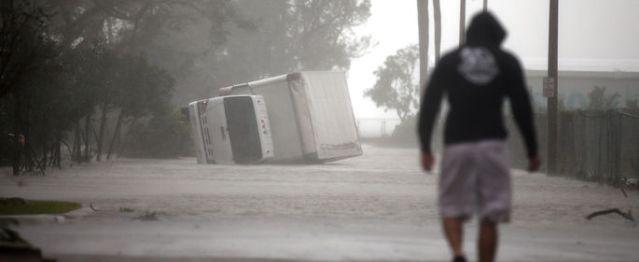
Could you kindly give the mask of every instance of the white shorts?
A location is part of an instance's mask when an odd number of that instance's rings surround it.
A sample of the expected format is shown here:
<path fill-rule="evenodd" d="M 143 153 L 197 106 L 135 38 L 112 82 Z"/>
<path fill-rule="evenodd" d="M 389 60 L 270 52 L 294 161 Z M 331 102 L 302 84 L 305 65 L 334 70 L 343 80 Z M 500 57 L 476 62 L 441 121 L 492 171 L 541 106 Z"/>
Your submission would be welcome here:
<path fill-rule="evenodd" d="M 477 142 L 453 144 L 446 146 L 442 160 L 439 184 L 439 204 L 441 217 L 458 217 L 467 220 L 476 212 L 481 219 L 486 219 L 497 223 L 510 221 L 511 205 L 512 196 L 509 158 L 507 157 L 504 140 L 483 140 Z"/>

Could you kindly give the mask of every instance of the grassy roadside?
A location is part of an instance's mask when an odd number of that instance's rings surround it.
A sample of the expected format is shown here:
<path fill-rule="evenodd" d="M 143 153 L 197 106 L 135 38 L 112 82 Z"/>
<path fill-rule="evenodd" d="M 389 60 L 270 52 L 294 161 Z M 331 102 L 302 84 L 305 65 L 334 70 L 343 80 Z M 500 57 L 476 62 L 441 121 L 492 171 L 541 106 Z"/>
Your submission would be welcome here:
<path fill-rule="evenodd" d="M 28 200 L 20 198 L 0 198 L 0 215 L 24 215 L 47 214 L 63 214 L 77 209 L 81 207 L 80 203 L 61 201 L 39 200 Z"/>

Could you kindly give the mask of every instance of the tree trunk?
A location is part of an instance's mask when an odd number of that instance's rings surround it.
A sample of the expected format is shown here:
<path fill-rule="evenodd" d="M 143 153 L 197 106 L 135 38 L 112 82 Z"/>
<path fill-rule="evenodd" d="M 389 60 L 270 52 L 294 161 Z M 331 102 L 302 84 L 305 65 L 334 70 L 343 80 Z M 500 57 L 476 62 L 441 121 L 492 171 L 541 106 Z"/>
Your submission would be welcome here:
<path fill-rule="evenodd" d="M 61 168 L 61 156 L 62 136 L 59 131 L 56 135 L 56 139 L 54 151 L 55 159 L 54 166 Z"/>
<path fill-rule="evenodd" d="M 429 40 L 429 21 L 428 4 L 428 0 L 417 0 L 418 21 L 419 39 L 419 46 L 420 68 L 420 94 L 423 94 L 425 87 L 428 75 L 428 62 Z"/>
<path fill-rule="evenodd" d="M 81 144 L 80 125 L 79 121 L 75 123 L 74 139 L 73 143 L 73 147 L 71 151 L 71 158 L 73 161 L 80 162 L 81 158 Z"/>
<path fill-rule="evenodd" d="M 121 111 L 118 116 L 117 121 L 112 140 L 111 140 L 107 155 L 107 159 L 110 159 L 112 154 L 115 143 L 119 140 L 121 125 L 123 118 L 123 114 Z"/>
<path fill-rule="evenodd" d="M 31 112 L 30 101 L 27 99 L 25 99 L 26 105 L 26 115 L 21 123 L 24 127 L 23 133 L 25 142 L 23 147 L 25 155 L 25 160 L 24 162 L 26 166 L 26 170 L 30 172 L 33 171 L 33 167 L 35 166 L 34 157 L 36 156 L 32 146 L 31 145 L 32 139 L 30 127 L 30 118 Z"/>
<path fill-rule="evenodd" d="M 40 141 L 42 148 L 42 157 L 41 162 L 45 168 L 47 166 L 49 161 L 50 161 L 49 154 L 49 150 L 52 145 L 49 144 L 49 140 L 51 136 L 50 137 L 49 133 L 52 128 L 49 126 L 46 127 L 47 132 L 41 132 L 40 135 L 41 141 Z M 41 120 L 44 124 L 45 119 L 47 119 L 46 112 L 43 112 L 41 116 Z"/>
<path fill-rule="evenodd" d="M 434 24 L 435 44 L 434 42 L 435 48 L 435 59 L 436 63 L 439 61 L 441 53 L 441 11 L 440 0 L 433 0 L 434 18 Z"/>
<path fill-rule="evenodd" d="M 97 144 L 98 138 L 98 134 L 95 127 L 93 126 L 95 125 L 91 125 L 90 132 L 93 136 L 94 142 L 95 140 Z"/>
<path fill-rule="evenodd" d="M 16 176 L 20 175 L 21 159 L 23 146 L 21 142 L 21 121 L 20 112 L 21 104 L 20 97 L 16 94 L 14 94 L 15 102 L 14 112 L 13 127 L 13 131 L 14 135 L 12 143 L 13 150 L 12 155 L 13 153 L 12 160 L 12 167 L 13 175 Z"/>
<path fill-rule="evenodd" d="M 460 11 L 459 38 L 459 46 L 463 45 L 463 44 L 465 41 L 465 28 L 466 8 L 466 0 L 461 0 L 460 3 Z"/>
<path fill-rule="evenodd" d="M 85 138 L 84 142 L 85 142 L 84 154 L 83 161 L 85 162 L 89 162 L 90 160 L 89 145 L 90 147 L 90 138 L 91 114 L 90 114 L 85 117 L 85 127 L 84 125 L 85 131 L 84 138 Z"/>
<path fill-rule="evenodd" d="M 47 141 L 48 138 L 44 135 L 42 135 L 42 141 L 41 139 L 42 147 L 42 158 L 40 162 L 45 166 L 48 164 L 49 158 L 49 149 Z"/>
<path fill-rule="evenodd" d="M 397 115 L 400 120 L 400 123 L 403 123 L 404 122 L 404 118 L 402 112 L 401 112 L 398 110 L 396 110 Z"/>
<path fill-rule="evenodd" d="M 125 139 L 131 136 L 132 127 L 135 127 L 136 124 L 139 119 L 140 118 L 134 117 L 127 121 L 126 122 L 128 123 L 124 123 L 125 128 L 126 127 L 124 135 L 120 135 L 120 138 L 123 137 L 125 138 L 124 142 L 126 143 L 120 147 L 118 153 L 121 154 L 125 154 L 127 149 L 128 149 L 127 146 L 126 142 L 128 141 Z"/>
<path fill-rule="evenodd" d="M 107 102 L 104 102 L 102 106 L 100 122 L 99 131 L 96 141 L 97 148 L 96 157 L 96 161 L 101 161 L 101 157 L 103 146 L 103 139 L 106 126 L 106 119 L 108 111 L 107 104 Z"/>

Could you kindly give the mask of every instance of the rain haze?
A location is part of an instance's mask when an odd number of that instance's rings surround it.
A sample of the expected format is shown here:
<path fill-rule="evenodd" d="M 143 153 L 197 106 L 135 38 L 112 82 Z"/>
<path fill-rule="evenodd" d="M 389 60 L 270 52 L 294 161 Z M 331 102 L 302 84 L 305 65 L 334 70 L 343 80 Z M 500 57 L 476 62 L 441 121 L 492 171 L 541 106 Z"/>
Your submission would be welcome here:
<path fill-rule="evenodd" d="M 198 0 L 142 0 L 120 1 L 86 0 L 2 0 L 0 10 L 0 261 L 639 261 L 639 230 L 636 217 L 639 207 L 639 1 L 631 0 Z M 492 19 L 496 18 L 508 35 L 501 44 L 499 24 Z"/>

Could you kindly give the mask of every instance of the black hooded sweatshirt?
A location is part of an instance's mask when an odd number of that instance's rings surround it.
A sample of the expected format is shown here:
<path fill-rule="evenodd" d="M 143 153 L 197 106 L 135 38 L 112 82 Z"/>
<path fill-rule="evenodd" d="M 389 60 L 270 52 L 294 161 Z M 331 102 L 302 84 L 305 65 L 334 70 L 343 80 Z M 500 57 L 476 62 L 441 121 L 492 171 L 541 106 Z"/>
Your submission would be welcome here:
<path fill-rule="evenodd" d="M 466 43 L 457 49 L 443 56 L 437 65 L 426 88 L 421 104 L 419 119 L 419 134 L 422 152 L 431 153 L 431 138 L 434 122 L 439 110 L 442 97 L 446 96 L 450 106 L 445 125 L 444 141 L 446 145 L 469 142 L 475 142 L 488 139 L 505 139 L 507 135 L 502 112 L 504 99 L 508 97 L 517 124 L 523 136 L 528 156 L 537 156 L 537 147 L 529 95 L 524 80 L 521 66 L 516 57 L 499 47 L 505 38 L 506 32 L 494 16 L 487 12 L 483 12 L 474 17 L 467 31 Z"/>

